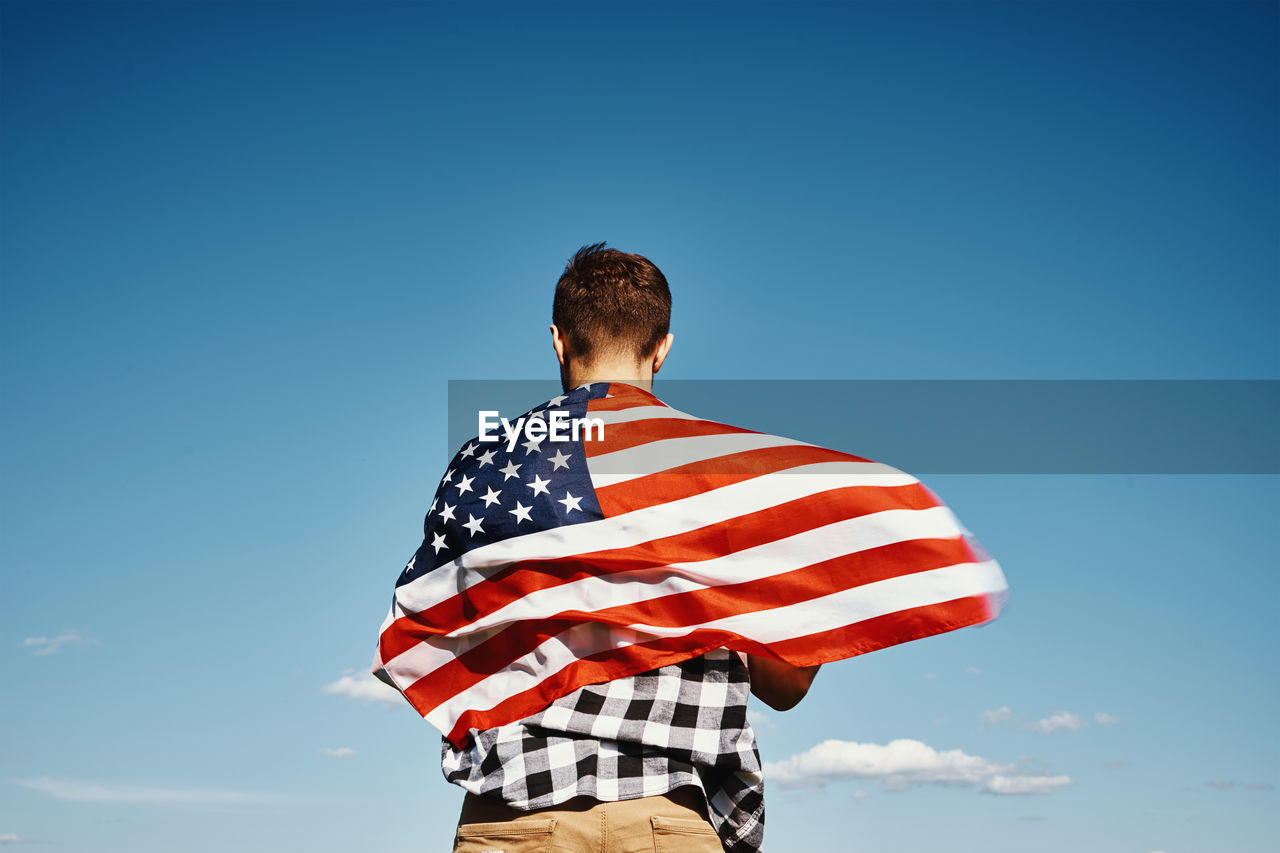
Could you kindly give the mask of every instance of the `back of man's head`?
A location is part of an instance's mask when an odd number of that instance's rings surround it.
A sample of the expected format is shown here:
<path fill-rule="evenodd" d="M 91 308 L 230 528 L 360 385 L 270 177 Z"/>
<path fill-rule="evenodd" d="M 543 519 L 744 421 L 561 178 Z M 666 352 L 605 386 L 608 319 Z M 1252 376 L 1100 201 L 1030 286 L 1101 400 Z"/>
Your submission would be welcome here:
<path fill-rule="evenodd" d="M 599 359 L 630 359 L 641 361 L 651 357 L 669 332 L 671 297 L 667 282 L 661 271 L 645 257 L 607 248 L 602 242 L 580 248 L 569 261 L 556 286 L 552 321 L 565 339 L 570 356 L 587 365 Z"/>

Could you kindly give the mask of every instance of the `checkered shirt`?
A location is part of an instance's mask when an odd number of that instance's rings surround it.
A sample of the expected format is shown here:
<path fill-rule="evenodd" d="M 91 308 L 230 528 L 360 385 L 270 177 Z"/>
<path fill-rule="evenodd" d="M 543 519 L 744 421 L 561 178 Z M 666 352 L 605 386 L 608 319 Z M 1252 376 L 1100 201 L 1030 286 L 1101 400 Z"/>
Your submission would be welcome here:
<path fill-rule="evenodd" d="M 739 654 L 723 649 L 627 678 L 582 687 L 522 721 L 476 732 L 469 749 L 460 750 L 442 738 L 442 768 L 446 779 L 468 791 L 522 809 L 544 808 L 584 795 L 600 801 L 616 801 L 664 793 L 683 785 L 695 785 L 706 793 L 710 817 L 728 853 L 759 853 L 764 825 L 763 777 L 754 735 L 745 715 L 750 685 L 746 662 Z"/>

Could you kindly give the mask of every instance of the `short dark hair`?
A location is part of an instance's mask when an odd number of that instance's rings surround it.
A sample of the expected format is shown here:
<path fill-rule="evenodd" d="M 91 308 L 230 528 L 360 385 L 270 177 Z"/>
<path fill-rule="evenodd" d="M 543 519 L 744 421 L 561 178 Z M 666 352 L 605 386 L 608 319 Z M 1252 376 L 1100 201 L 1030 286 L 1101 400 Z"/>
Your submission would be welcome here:
<path fill-rule="evenodd" d="M 589 363 L 600 352 L 630 355 L 643 359 L 653 354 L 669 330 L 671 296 L 666 278 L 658 268 L 645 257 L 608 248 L 601 242 L 581 247 L 567 263 L 555 289 L 552 320 L 565 338 L 571 353 Z"/>

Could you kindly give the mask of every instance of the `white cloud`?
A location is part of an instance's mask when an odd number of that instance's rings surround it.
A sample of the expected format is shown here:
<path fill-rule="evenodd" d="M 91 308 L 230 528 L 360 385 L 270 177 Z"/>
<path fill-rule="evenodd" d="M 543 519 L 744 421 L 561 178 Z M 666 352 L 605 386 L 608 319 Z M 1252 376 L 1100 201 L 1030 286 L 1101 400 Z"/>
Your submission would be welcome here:
<path fill-rule="evenodd" d="M 1267 782 L 1263 782 L 1261 783 L 1250 783 L 1245 786 L 1247 790 L 1262 790 L 1269 791 L 1275 789 L 1275 785 Z"/>
<path fill-rule="evenodd" d="M 25 787 L 45 793 L 58 799 L 80 802 L 132 804 L 192 805 L 241 805 L 297 803 L 297 797 L 242 791 L 225 791 L 201 789 L 152 787 L 123 785 L 111 785 L 75 780 L 41 777 L 33 779 L 19 779 L 14 781 Z"/>
<path fill-rule="evenodd" d="M 66 631 L 54 637 L 27 637 L 20 643 L 20 647 L 30 647 L 34 649 L 33 655 L 39 656 L 56 654 L 65 645 L 71 645 L 86 642 L 86 638 L 77 631 Z"/>
<path fill-rule="evenodd" d="M 1118 718 L 1105 712 L 1096 712 L 1094 715 L 1094 722 L 1099 725 L 1112 725 L 1118 723 Z"/>
<path fill-rule="evenodd" d="M 21 840 L 18 835 L 11 833 L 0 833 L 0 844 L 12 844 L 21 843 Z"/>
<path fill-rule="evenodd" d="M 1048 717 L 1026 724 L 1025 729 L 1043 734 L 1047 734 L 1063 730 L 1074 730 L 1086 727 L 1090 724 L 1074 713 L 1062 711 L 1055 711 Z"/>
<path fill-rule="evenodd" d="M 855 791 L 851 794 L 851 798 L 857 800 L 864 799 L 870 796 L 865 790 L 860 789 Z"/>
<path fill-rule="evenodd" d="M 1006 706 L 999 707 L 1001 708 L 981 712 L 980 717 L 981 721 L 986 725 L 990 725 L 1010 720 L 1012 716 L 1012 711 L 1010 707 Z"/>
<path fill-rule="evenodd" d="M 995 775 L 983 785 L 983 791 L 987 793 L 1006 795 L 1033 794 L 1051 793 L 1056 790 L 1072 783 L 1070 777 L 1064 775 L 1046 776 L 1013 776 Z"/>
<path fill-rule="evenodd" d="M 370 671 L 356 675 L 353 670 L 349 670 L 337 680 L 324 686 L 323 690 L 326 694 L 343 696 L 362 701 L 374 702 L 401 707 L 406 701 L 398 691 L 379 680 Z"/>
<path fill-rule="evenodd" d="M 336 758 L 348 758 L 353 757 L 357 754 L 354 749 L 347 747 L 340 747 L 338 748 L 322 748 L 319 753 Z"/>
<path fill-rule="evenodd" d="M 768 782 L 791 788 L 820 787 L 830 782 L 845 779 L 877 779 L 887 790 L 904 790 L 916 785 L 935 784 L 962 786 L 980 786 L 992 793 L 1042 793 L 1070 783 L 1069 777 L 1026 776 L 1016 764 L 999 762 L 953 750 L 939 751 L 916 739 L 896 739 L 885 745 L 835 740 L 828 740 L 806 751 L 779 762 L 766 762 L 764 773 Z"/>
<path fill-rule="evenodd" d="M 1208 787 L 1220 789 L 1228 789 L 1234 787 L 1236 783 L 1234 781 L 1216 780 L 1211 780 L 1205 783 Z"/>

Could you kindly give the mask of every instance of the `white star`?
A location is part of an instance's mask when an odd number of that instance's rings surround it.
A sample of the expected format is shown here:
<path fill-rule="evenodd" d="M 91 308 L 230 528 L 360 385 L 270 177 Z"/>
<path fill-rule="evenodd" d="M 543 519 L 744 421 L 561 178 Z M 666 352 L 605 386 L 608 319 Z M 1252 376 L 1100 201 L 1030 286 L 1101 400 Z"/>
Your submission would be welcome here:
<path fill-rule="evenodd" d="M 529 513 L 530 513 L 531 507 L 525 507 L 517 500 L 516 508 L 507 512 L 516 516 L 516 522 L 518 526 L 520 521 L 531 520 Z"/>
<path fill-rule="evenodd" d="M 509 461 L 507 466 L 499 470 L 504 474 L 504 482 L 508 479 L 518 476 L 519 469 L 521 466 L 511 461 Z"/>
<path fill-rule="evenodd" d="M 558 501 L 557 502 L 564 504 L 566 509 L 566 514 L 571 511 L 574 510 L 582 511 L 579 505 L 582 498 L 580 497 L 574 497 L 568 492 L 566 492 L 566 498 Z"/>
<path fill-rule="evenodd" d="M 476 447 L 475 443 L 470 443 L 461 451 L 460 455 L 465 458 L 469 458 L 475 453 Z"/>
<path fill-rule="evenodd" d="M 448 483 L 452 477 L 455 472 L 453 468 L 449 468 L 442 479 L 442 483 Z"/>
<path fill-rule="evenodd" d="M 432 545 L 435 553 L 438 554 L 440 550 L 444 549 L 446 546 L 443 534 L 435 534 L 433 538 Z"/>
<path fill-rule="evenodd" d="M 526 449 L 526 454 L 530 454 L 540 451 L 540 445 L 544 438 L 535 439 L 531 438 L 523 443 L 523 445 Z"/>
<path fill-rule="evenodd" d="M 456 487 L 461 495 L 472 490 L 471 482 L 472 483 L 475 477 L 469 477 L 463 476 L 459 481 Z"/>
<path fill-rule="evenodd" d="M 553 463 L 554 466 L 553 471 L 562 468 L 568 468 L 568 461 L 571 457 L 571 455 L 565 455 L 562 450 L 558 449 L 556 456 L 550 458 L 549 461 Z"/>
<path fill-rule="evenodd" d="M 441 513 L 442 519 L 449 521 L 453 521 L 456 520 L 454 514 L 454 506 L 449 505 L 446 501 L 443 506 Z"/>
<path fill-rule="evenodd" d="M 589 392 L 592 387 L 592 383 L 585 383 L 577 387 L 580 389 L 585 389 Z"/>
<path fill-rule="evenodd" d="M 482 496 L 481 499 L 485 501 L 486 507 L 499 502 L 499 498 L 500 492 L 494 491 L 492 487 L 489 487 L 486 495 Z"/>
<path fill-rule="evenodd" d="M 491 449 L 483 453 L 479 458 L 479 467 L 482 467 L 487 464 L 492 464 L 494 456 L 496 455 L 496 450 Z"/>
<path fill-rule="evenodd" d="M 429 509 L 429 513 L 434 512 L 438 502 L 438 498 L 434 498 L 432 503 Z"/>
<path fill-rule="evenodd" d="M 558 395 L 550 400 L 548 404 L 549 407 L 559 406 L 568 397 L 565 395 Z"/>
<path fill-rule="evenodd" d="M 536 474 L 534 481 L 526 485 L 534 490 L 534 495 L 543 494 L 549 494 L 547 487 L 550 481 L 548 480 L 543 480 Z"/>
<path fill-rule="evenodd" d="M 470 530 L 471 530 L 471 535 L 475 535 L 476 533 L 483 532 L 481 525 L 484 517 L 477 519 L 469 514 L 469 522 L 462 525 Z"/>
<path fill-rule="evenodd" d="M 406 567 L 405 566 L 404 573 L 406 574 L 410 573 L 414 568 L 416 561 L 417 554 L 415 553 Z"/>

